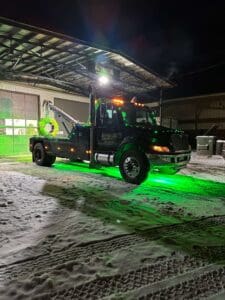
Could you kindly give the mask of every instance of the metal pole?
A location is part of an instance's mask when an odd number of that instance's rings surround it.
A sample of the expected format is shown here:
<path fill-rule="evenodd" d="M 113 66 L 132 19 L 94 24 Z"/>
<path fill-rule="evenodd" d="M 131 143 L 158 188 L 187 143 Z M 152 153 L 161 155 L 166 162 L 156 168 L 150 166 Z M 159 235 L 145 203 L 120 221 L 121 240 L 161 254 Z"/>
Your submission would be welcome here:
<path fill-rule="evenodd" d="M 159 115 L 160 125 L 162 125 L 162 106 L 163 94 L 163 90 L 164 89 L 160 88 L 160 92 L 159 105 Z"/>
<path fill-rule="evenodd" d="M 92 167 L 94 164 L 94 136 L 95 118 L 95 97 L 93 93 L 93 89 L 91 85 L 89 88 L 89 97 L 90 103 L 89 108 L 90 126 L 90 162 L 89 166 Z"/>

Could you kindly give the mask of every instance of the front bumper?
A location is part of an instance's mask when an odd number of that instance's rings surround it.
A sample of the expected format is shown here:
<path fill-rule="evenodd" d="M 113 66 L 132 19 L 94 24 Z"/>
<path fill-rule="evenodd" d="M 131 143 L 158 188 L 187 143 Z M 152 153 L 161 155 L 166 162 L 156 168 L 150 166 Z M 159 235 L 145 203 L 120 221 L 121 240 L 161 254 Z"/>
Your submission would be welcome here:
<path fill-rule="evenodd" d="M 182 168 L 186 167 L 186 166 L 190 160 L 191 156 L 191 153 L 189 152 L 184 152 L 186 153 L 176 154 L 164 154 L 166 155 L 160 154 L 147 154 L 147 156 L 150 162 L 151 169 L 163 169 L 164 167 L 169 168 L 171 168 L 175 170 L 178 170 Z"/>

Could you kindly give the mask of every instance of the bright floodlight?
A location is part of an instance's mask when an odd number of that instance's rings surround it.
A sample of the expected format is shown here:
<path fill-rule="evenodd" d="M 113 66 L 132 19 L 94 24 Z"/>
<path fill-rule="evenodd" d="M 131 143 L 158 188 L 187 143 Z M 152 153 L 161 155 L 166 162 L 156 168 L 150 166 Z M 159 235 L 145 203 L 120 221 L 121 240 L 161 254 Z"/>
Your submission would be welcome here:
<path fill-rule="evenodd" d="M 109 78 L 107 76 L 103 75 L 99 77 L 99 80 L 100 84 L 105 85 L 109 83 Z"/>

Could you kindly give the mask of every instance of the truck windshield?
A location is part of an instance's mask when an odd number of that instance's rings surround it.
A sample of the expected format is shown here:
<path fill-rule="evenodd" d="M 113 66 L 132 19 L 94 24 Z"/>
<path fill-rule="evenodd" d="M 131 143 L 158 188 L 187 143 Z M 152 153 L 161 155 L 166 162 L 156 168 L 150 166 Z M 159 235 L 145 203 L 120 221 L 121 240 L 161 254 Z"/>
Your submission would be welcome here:
<path fill-rule="evenodd" d="M 124 121 L 126 125 L 155 125 L 156 123 L 155 117 L 153 113 L 144 108 L 124 107 L 122 110 L 122 116 Z"/>

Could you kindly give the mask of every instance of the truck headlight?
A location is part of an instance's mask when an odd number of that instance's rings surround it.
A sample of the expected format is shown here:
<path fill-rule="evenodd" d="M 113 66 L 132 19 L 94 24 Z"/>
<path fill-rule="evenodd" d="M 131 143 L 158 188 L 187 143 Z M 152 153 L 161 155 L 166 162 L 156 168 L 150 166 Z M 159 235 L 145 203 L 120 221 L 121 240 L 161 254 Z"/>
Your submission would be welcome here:
<path fill-rule="evenodd" d="M 166 153 L 170 152 L 170 149 L 166 146 L 153 145 L 152 147 L 151 145 L 151 149 L 156 152 L 168 152 Z"/>

